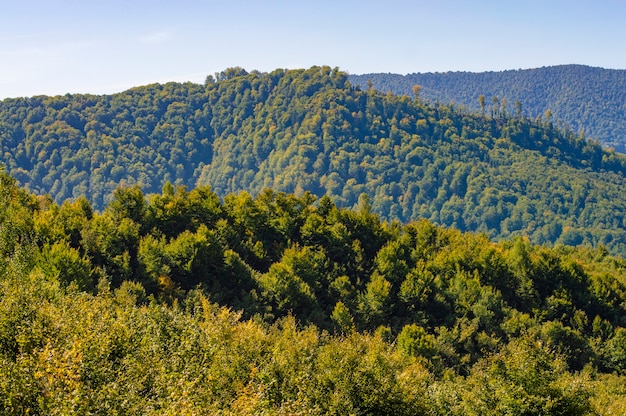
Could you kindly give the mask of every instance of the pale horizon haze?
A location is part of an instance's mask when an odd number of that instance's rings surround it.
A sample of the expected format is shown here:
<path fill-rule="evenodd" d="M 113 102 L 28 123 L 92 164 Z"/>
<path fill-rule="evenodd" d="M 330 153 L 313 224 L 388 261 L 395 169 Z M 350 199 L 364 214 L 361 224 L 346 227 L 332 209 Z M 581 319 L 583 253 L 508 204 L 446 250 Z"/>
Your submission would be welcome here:
<path fill-rule="evenodd" d="M 614 69 L 626 69 L 626 2 L 622 0 L 564 1 L 560 0 L 476 1 L 446 0 L 328 1 L 237 1 L 91 0 L 38 0 L 0 1 L 0 98 L 83 93 L 106 94 L 123 91 L 134 86 L 173 81 L 203 83 L 206 77 L 229 67 L 239 66 L 249 70 L 271 71 L 277 68 L 307 68 L 318 64 L 336 67 L 351 74 L 468 71 L 475 72 L 533 68 L 556 65 L 575 64 Z"/>

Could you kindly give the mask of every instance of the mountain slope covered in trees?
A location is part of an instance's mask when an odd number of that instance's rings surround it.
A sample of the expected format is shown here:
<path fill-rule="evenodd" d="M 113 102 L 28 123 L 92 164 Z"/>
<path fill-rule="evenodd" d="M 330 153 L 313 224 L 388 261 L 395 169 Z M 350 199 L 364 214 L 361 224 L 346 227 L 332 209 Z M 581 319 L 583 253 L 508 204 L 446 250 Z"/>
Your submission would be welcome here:
<path fill-rule="evenodd" d="M 0 175 L 0 414 L 131 414 L 154 415 L 207 414 L 262 414 L 465 415 L 469 414 L 614 415 L 626 411 L 626 262 L 600 249 L 533 246 L 523 238 L 494 243 L 485 236 L 439 227 L 425 220 L 405 225 L 381 221 L 363 198 L 356 210 L 340 208 L 327 196 L 316 203 L 310 193 L 299 196 L 266 190 L 255 198 L 246 193 L 226 195 L 222 201 L 208 188 L 165 187 L 163 193 L 146 197 L 138 187 L 120 188 L 100 214 L 83 198 L 58 205 L 48 198 L 29 195 L 4 173 Z"/>
<path fill-rule="evenodd" d="M 626 70 L 615 70 L 576 65 L 564 65 L 532 69 L 474 73 L 467 72 L 417 73 L 404 75 L 379 73 L 349 76 L 351 82 L 364 88 L 371 82 L 374 88 L 400 95 L 412 95 L 414 85 L 421 85 L 420 96 L 432 102 L 453 102 L 476 111 L 481 109 L 479 97 L 484 95 L 486 111 L 490 112 L 494 105 L 499 108 L 504 107 L 509 112 L 521 111 L 530 117 L 543 116 L 549 109 L 555 118 L 570 126 L 575 132 L 584 131 L 587 136 L 626 154 Z"/>
<path fill-rule="evenodd" d="M 221 197 L 244 190 L 255 196 L 266 188 L 302 195 L 306 190 L 319 197 L 329 195 L 340 207 L 355 207 L 363 193 L 369 198 L 373 211 L 388 219 L 406 222 L 421 218 L 463 230 L 482 231 L 493 237 L 528 236 L 534 243 L 602 244 L 617 254 L 626 252 L 625 158 L 555 124 L 549 115 L 540 119 L 510 114 L 500 106 L 485 114 L 462 111 L 452 105 L 430 104 L 417 97 L 383 94 L 373 89 L 363 90 L 350 84 L 346 73 L 326 67 L 314 67 L 307 70 L 277 70 L 271 73 L 247 72 L 240 68 L 230 68 L 202 85 L 182 84 L 151 85 L 108 96 L 85 96 L 37 97 L 5 100 L 0 103 L 0 145 L 6 170 L 27 188 L 38 193 L 50 193 L 57 202 L 85 195 L 97 210 L 105 206 L 117 185 L 139 185 L 145 193 L 158 193 L 166 182 L 189 187 L 208 185 Z"/>

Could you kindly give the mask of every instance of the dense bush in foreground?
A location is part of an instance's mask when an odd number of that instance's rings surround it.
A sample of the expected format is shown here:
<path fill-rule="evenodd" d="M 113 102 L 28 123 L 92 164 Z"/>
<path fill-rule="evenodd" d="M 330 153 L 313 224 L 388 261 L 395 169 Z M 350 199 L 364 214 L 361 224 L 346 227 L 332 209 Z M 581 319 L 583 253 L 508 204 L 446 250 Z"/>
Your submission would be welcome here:
<path fill-rule="evenodd" d="M 425 221 L 404 225 L 380 221 L 363 198 L 356 210 L 338 209 L 328 197 L 320 200 L 266 191 L 256 198 L 241 193 L 221 200 L 207 188 L 191 190 L 166 186 L 161 194 L 144 196 L 138 188 L 119 189 L 103 213 L 94 212 L 84 198 L 59 205 L 19 189 L 11 178 L 1 174 L 0 186 L 0 408 L 4 414 L 466 414 L 621 414 L 626 408 L 624 389 L 626 365 L 626 261 L 601 249 L 537 247 L 522 239 L 494 243 L 484 236 L 440 228 Z"/>

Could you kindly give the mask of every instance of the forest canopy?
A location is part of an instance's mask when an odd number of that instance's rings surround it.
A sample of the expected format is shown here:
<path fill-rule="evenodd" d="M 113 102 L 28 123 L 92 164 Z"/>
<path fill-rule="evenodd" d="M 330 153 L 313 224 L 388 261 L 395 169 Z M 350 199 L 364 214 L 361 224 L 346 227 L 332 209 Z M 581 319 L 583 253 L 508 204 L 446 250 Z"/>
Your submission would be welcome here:
<path fill-rule="evenodd" d="M 31 195 L 4 172 L 0 175 L 0 414 L 397 414 L 401 415 L 534 414 L 622 414 L 626 409 L 626 261 L 601 249 L 538 246 L 521 237 L 495 242 L 483 234 L 464 233 L 422 220 L 404 225 L 382 220 L 364 197 L 354 209 L 340 208 L 327 195 L 317 201 L 309 192 L 298 195 L 266 190 L 254 197 L 244 192 L 220 197 L 206 186 L 193 189 L 166 184 L 161 193 L 146 195 L 136 186 L 117 188 L 110 203 L 98 213 L 84 197 L 58 204 L 47 197 Z"/>
<path fill-rule="evenodd" d="M 329 196 L 339 207 L 356 207 L 362 195 L 367 196 L 373 211 L 383 218 L 404 223 L 420 219 L 466 231 L 481 231 L 494 238 L 528 237 L 532 243 L 603 246 L 617 255 L 626 253 L 625 157 L 559 124 L 549 112 L 535 119 L 511 110 L 503 101 L 487 102 L 481 110 L 470 111 L 451 104 L 429 103 L 418 87 L 409 95 L 395 95 L 350 85 L 347 73 L 326 66 L 301 70 L 277 70 L 267 74 L 233 67 L 207 79 L 205 85 L 172 83 L 148 85 L 117 94 L 101 96 L 75 95 L 11 99 L 0 102 L 0 145 L 5 169 L 25 188 L 42 195 L 49 193 L 57 203 L 85 196 L 96 211 L 105 208 L 117 186 L 138 186 L 147 194 L 158 193 L 167 182 L 189 188 L 208 186 L 221 198 L 244 190 L 255 197 L 267 188 L 300 196 L 307 192 L 319 198 Z"/>

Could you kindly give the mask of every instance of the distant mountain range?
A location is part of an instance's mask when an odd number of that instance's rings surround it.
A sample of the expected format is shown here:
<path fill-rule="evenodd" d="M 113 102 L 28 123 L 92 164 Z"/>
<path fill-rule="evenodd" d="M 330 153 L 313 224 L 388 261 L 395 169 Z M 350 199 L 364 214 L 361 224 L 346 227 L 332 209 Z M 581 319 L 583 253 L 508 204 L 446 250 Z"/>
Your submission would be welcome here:
<path fill-rule="evenodd" d="M 49 193 L 58 203 L 85 195 L 97 210 L 106 206 L 115 187 L 139 185 L 146 194 L 159 193 L 167 182 L 192 188 L 207 184 L 220 196 L 245 191 L 257 196 L 264 188 L 300 195 L 308 191 L 319 198 L 327 195 L 340 207 L 368 206 L 387 220 L 407 222 L 422 218 L 465 231 L 482 231 L 494 238 L 526 236 L 536 243 L 548 243 L 604 245 L 615 253 L 626 253 L 626 157 L 587 140 L 566 125 L 560 128 L 556 115 L 525 116 L 525 112 L 510 110 L 501 93 L 498 106 L 486 99 L 485 109 L 471 110 L 428 98 L 429 85 L 423 81 L 416 97 L 385 93 L 351 84 L 347 73 L 327 67 L 315 67 L 305 70 L 276 70 L 268 74 L 231 67 L 202 85 L 187 83 L 154 84 L 107 96 L 74 95 L 12 99 L 0 101 L 0 162 L 24 187 L 39 194 Z"/>
<path fill-rule="evenodd" d="M 421 86 L 419 93 L 422 98 L 431 102 L 453 103 L 480 112 L 479 96 L 484 96 L 486 111 L 490 112 L 494 105 L 505 108 L 510 114 L 520 110 L 529 117 L 543 116 L 549 109 L 555 121 L 561 121 L 577 132 L 584 131 L 586 137 L 599 140 L 605 146 L 612 147 L 621 152 L 626 152 L 626 70 L 605 69 L 579 65 L 564 65 L 530 69 L 475 73 L 466 72 L 416 73 L 405 75 L 378 73 L 349 76 L 349 81 L 366 89 L 369 81 L 374 88 L 384 92 L 389 91 L 395 94 L 413 96 L 413 86 Z"/>

